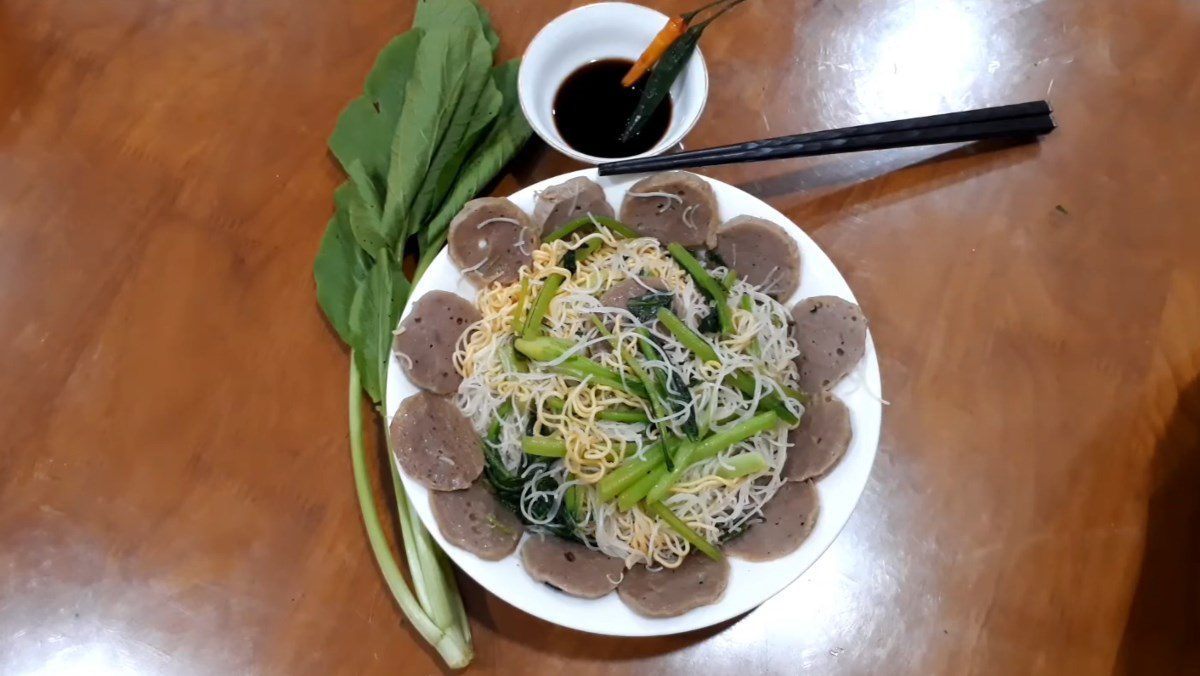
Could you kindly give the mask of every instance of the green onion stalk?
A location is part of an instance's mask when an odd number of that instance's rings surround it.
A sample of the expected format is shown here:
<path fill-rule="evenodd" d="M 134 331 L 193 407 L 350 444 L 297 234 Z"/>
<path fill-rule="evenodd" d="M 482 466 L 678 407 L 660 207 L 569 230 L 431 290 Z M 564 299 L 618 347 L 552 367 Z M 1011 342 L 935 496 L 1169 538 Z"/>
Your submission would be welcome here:
<path fill-rule="evenodd" d="M 408 587 L 387 541 L 371 490 L 363 433 L 360 376 L 352 353 L 350 361 L 349 410 L 350 444 L 356 491 L 370 545 L 387 584 L 402 611 L 420 635 L 433 646 L 450 668 L 464 668 L 474 658 L 469 624 L 449 563 L 415 513 L 402 486 L 389 444 L 389 463 L 407 561 L 416 594 Z M 379 407 L 381 416 L 385 413 L 381 403 Z"/>

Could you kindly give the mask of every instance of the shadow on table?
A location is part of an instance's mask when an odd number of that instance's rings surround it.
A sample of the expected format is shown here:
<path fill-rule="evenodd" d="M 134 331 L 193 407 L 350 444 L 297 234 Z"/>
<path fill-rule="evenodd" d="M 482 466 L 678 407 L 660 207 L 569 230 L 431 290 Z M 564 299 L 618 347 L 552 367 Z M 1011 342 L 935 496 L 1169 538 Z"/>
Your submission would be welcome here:
<path fill-rule="evenodd" d="M 1200 673 L 1200 379 L 1185 388 L 1155 450 L 1142 566 L 1113 673 L 1118 674 L 1137 674 Z"/>
<path fill-rule="evenodd" d="M 602 636 L 569 629 L 542 620 L 520 610 L 489 594 L 474 581 L 461 574 L 458 577 L 472 621 L 485 626 L 491 632 L 539 652 L 585 660 L 634 661 L 666 654 L 698 644 L 720 633 L 742 619 L 748 612 L 710 627 L 672 636 L 637 638 Z"/>
<path fill-rule="evenodd" d="M 879 156 L 867 162 L 842 156 L 832 156 L 789 172 L 741 182 L 738 187 L 762 199 L 812 195 L 804 204 L 845 206 L 850 203 L 868 202 L 876 206 L 883 206 L 961 182 L 988 172 L 1001 169 L 1036 158 L 1040 152 L 1040 143 L 1026 141 L 998 139 L 961 145 L 923 155 L 916 154 L 932 152 L 930 148 L 901 149 L 879 152 Z"/>

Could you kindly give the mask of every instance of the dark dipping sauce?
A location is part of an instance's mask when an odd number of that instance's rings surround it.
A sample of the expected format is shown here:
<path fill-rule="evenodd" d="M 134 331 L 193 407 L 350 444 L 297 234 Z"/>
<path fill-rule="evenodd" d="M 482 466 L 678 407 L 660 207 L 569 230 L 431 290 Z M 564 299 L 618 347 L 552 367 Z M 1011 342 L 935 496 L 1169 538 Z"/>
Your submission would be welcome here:
<path fill-rule="evenodd" d="M 621 86 L 621 80 L 634 63 L 628 59 L 607 59 L 593 62 L 578 69 L 565 80 L 556 93 L 553 106 L 553 115 L 556 127 L 565 142 L 579 152 L 598 157 L 611 158 L 632 156 L 648 151 L 663 138 L 670 124 L 672 104 L 669 95 L 657 108 L 639 134 L 622 143 L 620 137 L 641 96 L 646 77 L 632 87 Z"/>

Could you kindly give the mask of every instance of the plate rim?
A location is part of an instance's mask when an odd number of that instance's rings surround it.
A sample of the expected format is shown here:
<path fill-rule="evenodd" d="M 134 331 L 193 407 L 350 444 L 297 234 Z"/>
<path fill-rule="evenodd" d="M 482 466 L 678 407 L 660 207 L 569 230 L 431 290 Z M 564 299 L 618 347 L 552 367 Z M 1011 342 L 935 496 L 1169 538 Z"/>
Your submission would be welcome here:
<path fill-rule="evenodd" d="M 484 589 L 515 608 L 547 622 L 588 633 L 624 637 L 664 636 L 698 630 L 744 615 L 792 585 L 820 559 L 841 534 L 862 497 L 878 451 L 882 422 L 882 387 L 877 354 L 869 327 L 864 357 L 854 371 L 866 382 L 858 384 L 852 394 L 863 388 L 872 401 L 850 408 L 855 419 L 865 415 L 866 429 L 855 429 L 850 451 L 863 439 L 866 447 L 855 456 L 854 475 L 845 478 L 852 496 L 844 490 L 837 494 L 838 505 L 845 505 L 844 516 L 819 544 L 806 548 L 809 555 L 802 560 L 797 556 L 806 550 L 805 546 L 775 561 L 751 562 L 731 558 L 731 588 L 739 571 L 761 567 L 778 568 L 797 558 L 794 570 L 785 570 L 770 577 L 787 580 L 747 599 L 731 597 L 728 589 L 720 601 L 672 618 L 643 618 L 627 608 L 614 593 L 596 600 L 580 599 L 546 588 L 554 597 L 548 604 L 563 606 L 563 612 L 549 612 L 534 599 L 521 598 L 518 591 L 482 578 L 497 577 L 492 573 L 480 575 L 493 565 L 514 561 L 525 581 L 544 588 L 520 571 L 519 548 L 500 562 L 488 562 L 446 542 L 431 515 L 427 490 L 407 476 L 392 453 L 404 487 L 422 523 L 451 560 Z M 830 257 L 796 223 L 764 201 L 731 184 L 696 173 L 712 185 L 721 205 L 723 192 L 732 194 L 739 202 L 749 202 L 781 225 L 803 250 L 812 249 L 819 254 L 818 265 L 828 264 L 845 294 L 837 294 L 857 304 L 853 291 Z M 540 189 L 580 176 L 600 181 L 612 202 L 611 193 L 646 175 L 598 177 L 595 168 L 587 168 L 547 178 L 508 194 L 515 201 L 531 200 Z M 411 389 L 392 348 L 389 353 L 385 406 L 389 427 L 402 398 L 391 385 L 405 383 Z M 602 603 L 612 612 L 634 616 L 624 618 L 632 626 L 624 628 L 619 621 L 571 621 L 599 608 Z M 413 288 L 396 325 L 407 316 L 416 300 L 434 288 L 440 288 L 427 273 Z M 473 301 L 475 288 L 458 275 L 454 291 Z M 824 511 L 826 497 L 820 487 L 850 462 L 848 457 L 817 483 Z M 449 264 L 447 250 L 441 250 L 427 272 Z M 801 279 L 810 264 L 811 250 L 802 260 Z M 785 304 L 789 307 L 802 297 L 799 290 Z M 624 614 L 612 607 L 613 602 L 626 610 Z M 833 392 L 845 389 L 845 379 Z"/>

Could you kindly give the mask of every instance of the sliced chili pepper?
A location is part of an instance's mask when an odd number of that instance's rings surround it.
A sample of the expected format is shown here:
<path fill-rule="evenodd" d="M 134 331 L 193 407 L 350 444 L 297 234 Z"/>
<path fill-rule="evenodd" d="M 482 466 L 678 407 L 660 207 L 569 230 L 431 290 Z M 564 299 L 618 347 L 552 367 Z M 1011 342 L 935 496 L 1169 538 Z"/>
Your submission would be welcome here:
<path fill-rule="evenodd" d="M 645 75 L 659 60 L 667 50 L 687 30 L 687 21 L 681 16 L 677 16 L 670 19 L 667 23 L 656 35 L 623 78 L 621 84 L 625 87 L 631 87 Z"/>

